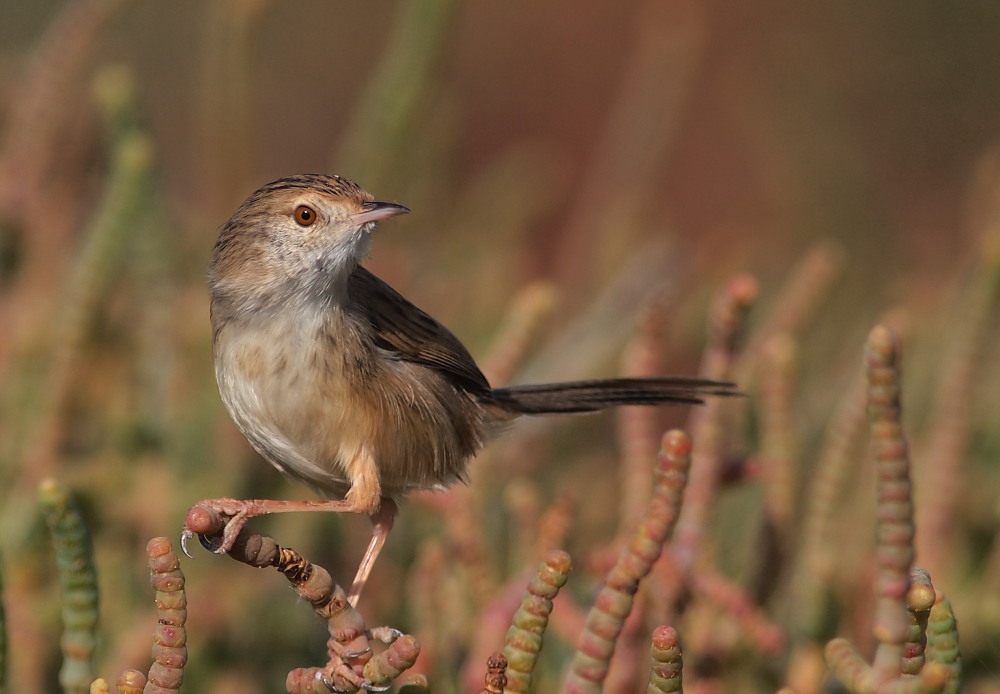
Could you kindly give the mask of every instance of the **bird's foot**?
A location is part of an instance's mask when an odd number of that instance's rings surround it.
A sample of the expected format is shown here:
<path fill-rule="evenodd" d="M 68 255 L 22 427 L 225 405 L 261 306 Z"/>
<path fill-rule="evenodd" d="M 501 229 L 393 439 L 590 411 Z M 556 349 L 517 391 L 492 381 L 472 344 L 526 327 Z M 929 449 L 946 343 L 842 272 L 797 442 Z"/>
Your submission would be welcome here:
<path fill-rule="evenodd" d="M 188 557 L 192 556 L 188 550 L 188 543 L 196 534 L 201 544 L 208 550 L 218 554 L 226 554 L 232 549 L 237 537 L 249 518 L 256 515 L 253 501 L 245 501 L 229 498 L 202 500 L 189 509 L 181 535 L 180 542 L 182 550 Z"/>

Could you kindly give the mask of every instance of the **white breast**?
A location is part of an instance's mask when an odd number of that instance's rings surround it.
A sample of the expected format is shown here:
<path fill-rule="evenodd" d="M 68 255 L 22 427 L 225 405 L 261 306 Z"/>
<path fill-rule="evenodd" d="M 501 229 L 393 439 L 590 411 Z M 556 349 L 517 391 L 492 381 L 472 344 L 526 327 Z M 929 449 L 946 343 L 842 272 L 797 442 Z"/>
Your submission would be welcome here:
<path fill-rule="evenodd" d="M 219 330 L 215 344 L 215 369 L 221 396 L 234 421 L 256 450 L 278 469 L 332 496 L 343 496 L 351 486 L 340 459 L 340 449 L 354 437 L 343 435 L 350 430 L 349 416 L 344 407 L 342 366 L 339 360 L 329 358 L 329 344 L 316 337 L 324 329 L 323 318 L 311 319 L 300 316 L 273 317 L 262 327 L 253 330 L 232 321 Z"/>

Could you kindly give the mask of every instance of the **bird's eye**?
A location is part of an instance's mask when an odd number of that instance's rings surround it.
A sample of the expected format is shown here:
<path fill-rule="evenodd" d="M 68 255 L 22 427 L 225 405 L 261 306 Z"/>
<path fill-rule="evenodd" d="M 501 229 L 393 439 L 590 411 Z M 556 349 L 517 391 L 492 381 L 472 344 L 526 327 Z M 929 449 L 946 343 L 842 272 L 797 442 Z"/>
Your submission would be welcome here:
<path fill-rule="evenodd" d="M 300 205 L 295 208 L 293 215 L 294 218 L 297 223 L 302 226 L 310 226 L 317 220 L 317 213 L 312 207 L 305 205 Z"/>

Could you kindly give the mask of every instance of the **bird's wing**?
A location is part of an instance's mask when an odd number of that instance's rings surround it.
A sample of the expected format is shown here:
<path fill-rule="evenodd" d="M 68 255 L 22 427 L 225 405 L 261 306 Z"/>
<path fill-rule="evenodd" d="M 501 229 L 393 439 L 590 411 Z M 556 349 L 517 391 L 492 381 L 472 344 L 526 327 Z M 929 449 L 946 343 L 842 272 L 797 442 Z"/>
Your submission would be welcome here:
<path fill-rule="evenodd" d="M 489 393 L 490 385 L 461 341 L 439 322 L 412 304 L 387 284 L 359 265 L 349 278 L 348 293 L 352 304 L 373 328 L 376 344 L 394 359 L 419 364 L 443 373 L 455 385 L 471 393 Z"/>

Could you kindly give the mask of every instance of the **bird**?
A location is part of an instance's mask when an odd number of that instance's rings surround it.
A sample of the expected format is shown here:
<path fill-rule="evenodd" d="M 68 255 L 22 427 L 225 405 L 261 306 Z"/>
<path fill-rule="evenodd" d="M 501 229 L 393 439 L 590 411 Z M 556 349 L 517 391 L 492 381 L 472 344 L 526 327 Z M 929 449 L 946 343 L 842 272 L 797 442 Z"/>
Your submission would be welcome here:
<path fill-rule="evenodd" d="M 256 451 L 283 474 L 309 486 L 323 499 L 298 501 L 214 499 L 200 505 L 218 511 L 226 521 L 221 540 L 210 547 L 225 554 L 249 517 L 278 512 L 317 510 L 369 515 L 374 530 L 347 597 L 355 606 L 396 517 L 398 500 L 416 490 L 446 488 L 465 479 L 470 460 L 494 436 L 518 416 L 587 413 L 622 405 L 702 404 L 707 397 L 738 395 L 735 384 L 696 377 L 618 378 L 492 387 L 463 343 L 449 330 L 363 266 L 377 223 L 411 212 L 399 203 L 380 202 L 351 180 L 336 175 L 304 174 L 277 179 L 252 193 L 221 228 L 209 262 L 210 310 L 214 367 L 221 398 L 235 424 Z M 192 516 L 189 511 L 182 540 L 203 532 Z"/>

